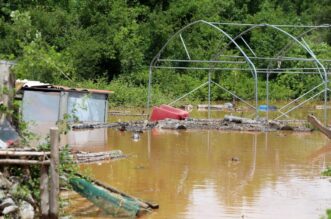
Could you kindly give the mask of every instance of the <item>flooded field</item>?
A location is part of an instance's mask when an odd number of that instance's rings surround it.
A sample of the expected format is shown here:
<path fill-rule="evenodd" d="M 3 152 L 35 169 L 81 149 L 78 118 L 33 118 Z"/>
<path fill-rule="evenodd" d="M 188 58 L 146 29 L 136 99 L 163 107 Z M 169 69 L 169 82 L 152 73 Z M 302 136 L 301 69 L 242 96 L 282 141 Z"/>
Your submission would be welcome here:
<path fill-rule="evenodd" d="M 143 133 L 137 142 L 132 139 L 132 133 L 109 129 L 101 131 L 101 141 L 95 142 L 96 146 L 84 146 L 84 150 L 99 151 L 119 149 L 129 156 L 128 158 L 106 163 L 99 163 L 81 166 L 83 170 L 88 170 L 95 178 L 136 197 L 158 203 L 161 209 L 141 218 L 264 218 L 319 218 L 324 215 L 327 208 L 331 208 L 331 183 L 329 179 L 321 177 L 320 173 L 326 166 L 331 165 L 331 142 L 318 132 L 308 133 L 279 132 L 265 133 L 254 133 L 207 131 L 170 131 L 154 130 Z M 77 218 L 108 218 L 85 200 L 74 194 L 68 195 L 72 201 L 70 211 Z"/>

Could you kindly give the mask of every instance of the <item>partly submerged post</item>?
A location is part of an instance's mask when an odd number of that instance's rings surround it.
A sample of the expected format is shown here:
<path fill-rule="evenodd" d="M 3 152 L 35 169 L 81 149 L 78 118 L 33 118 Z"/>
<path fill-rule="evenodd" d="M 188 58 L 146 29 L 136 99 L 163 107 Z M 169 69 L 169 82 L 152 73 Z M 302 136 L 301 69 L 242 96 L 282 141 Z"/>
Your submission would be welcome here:
<path fill-rule="evenodd" d="M 59 196 L 59 131 L 57 127 L 52 127 L 50 130 L 50 134 L 51 154 L 51 159 L 50 172 L 51 176 L 50 181 L 50 192 L 49 199 L 50 207 L 49 211 L 50 215 L 49 215 L 51 219 L 56 219 L 58 218 L 59 208 L 58 200 Z"/>
<path fill-rule="evenodd" d="M 42 219 L 46 219 L 49 218 L 49 177 L 48 173 L 49 169 L 49 165 L 45 165 L 43 164 L 41 165 L 40 178 L 40 191 L 41 207 L 40 205 L 41 211 L 41 217 Z"/>

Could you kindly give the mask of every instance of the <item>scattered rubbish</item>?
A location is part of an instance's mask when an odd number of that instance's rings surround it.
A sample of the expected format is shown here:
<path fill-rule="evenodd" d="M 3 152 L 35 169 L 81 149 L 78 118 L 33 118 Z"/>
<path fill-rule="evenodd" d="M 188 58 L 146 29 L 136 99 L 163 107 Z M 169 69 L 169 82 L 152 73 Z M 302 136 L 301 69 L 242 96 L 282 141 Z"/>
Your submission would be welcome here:
<path fill-rule="evenodd" d="M 74 129 L 97 128 L 115 128 L 121 131 L 141 132 L 145 130 L 150 130 L 154 128 L 175 130 L 182 129 L 213 129 L 217 130 L 238 131 L 263 131 L 289 130 L 301 132 L 308 132 L 313 130 L 307 126 L 307 121 L 297 120 L 273 120 L 259 119 L 255 120 L 253 119 L 236 116 L 229 115 L 225 115 L 224 119 L 202 119 L 186 118 L 185 120 L 171 119 L 165 119 L 157 121 L 149 121 L 145 120 L 126 122 L 120 122 L 105 124 L 106 123 L 99 124 L 95 123 L 89 124 L 76 124 L 71 127 Z"/>
<path fill-rule="evenodd" d="M 132 136 L 132 138 L 135 142 L 136 141 L 140 140 L 140 134 L 138 132 L 134 132 Z"/>
<path fill-rule="evenodd" d="M 7 143 L 3 142 L 0 138 L 0 149 L 6 149 L 8 147 Z"/>
<path fill-rule="evenodd" d="M 191 112 L 193 109 L 194 108 L 193 105 L 189 104 L 190 105 L 183 105 L 179 107 L 182 109 L 183 109 L 188 112 Z"/>
<path fill-rule="evenodd" d="M 126 131 L 126 127 L 125 124 L 121 124 L 119 128 L 117 129 L 120 131 Z"/>
<path fill-rule="evenodd" d="M 252 120 L 252 119 L 233 116 L 225 116 L 224 119 L 192 119 L 192 118 L 185 120 L 179 120 L 167 119 L 159 121 L 158 122 L 155 127 L 162 129 L 169 129 L 174 130 L 181 126 L 185 126 L 186 129 L 214 129 L 218 130 L 239 131 L 260 131 L 265 132 L 263 131 L 289 130 L 303 132 L 311 131 L 312 129 L 305 126 L 305 124 L 297 125 L 291 125 L 285 122 L 272 121 L 260 120 Z"/>
<path fill-rule="evenodd" d="M 176 108 L 166 105 L 162 105 L 159 107 L 153 107 L 153 108 L 150 120 L 153 121 L 157 121 L 169 118 L 172 119 L 183 120 L 189 117 L 189 113 L 186 111 Z"/>
<path fill-rule="evenodd" d="M 115 116 L 146 116 L 148 115 L 144 113 L 144 111 L 141 113 L 132 113 L 129 111 L 110 111 L 109 114 Z"/>
<path fill-rule="evenodd" d="M 331 109 L 331 106 L 329 105 L 317 105 L 316 104 L 315 109 L 319 110 L 330 109 Z"/>
<path fill-rule="evenodd" d="M 84 123 L 72 124 L 71 127 L 73 129 L 85 129 L 104 128 L 115 128 L 119 130 L 120 131 L 131 131 L 142 132 L 143 130 L 147 130 L 152 128 L 155 127 L 156 123 L 157 122 L 151 122 L 147 120 L 142 120 L 138 121 L 123 122 L 107 123 L 90 123 L 86 122 Z"/>
<path fill-rule="evenodd" d="M 234 109 L 234 105 L 233 104 L 228 102 L 229 103 L 227 103 L 220 105 L 216 105 L 200 104 L 198 106 L 198 110 L 208 110 L 210 107 L 210 110 L 232 110 Z"/>
<path fill-rule="evenodd" d="M 250 118 L 246 118 L 235 116 L 229 115 L 225 115 L 224 120 L 225 121 L 233 122 L 235 123 L 250 124 L 256 124 L 261 123 L 261 121 L 249 119 Z"/>
<path fill-rule="evenodd" d="M 232 157 L 231 160 L 233 162 L 239 162 L 240 161 L 239 157 Z"/>
<path fill-rule="evenodd" d="M 259 107 L 259 111 L 276 111 L 277 109 L 277 107 L 276 106 L 260 105 Z"/>
<path fill-rule="evenodd" d="M 74 130 L 77 129 L 87 129 L 104 128 L 112 128 L 114 126 L 118 126 L 118 123 L 107 123 L 91 122 L 82 122 L 78 123 L 74 123 L 69 126 Z"/>
<path fill-rule="evenodd" d="M 174 129 L 183 130 L 187 129 L 185 125 L 181 124 L 176 124 L 176 128 Z"/>
<path fill-rule="evenodd" d="M 84 152 L 80 151 L 73 153 L 72 154 L 75 161 L 76 159 L 77 163 L 86 163 L 103 161 L 107 161 L 126 157 L 121 150 L 111 150 L 113 151 L 101 152 Z"/>

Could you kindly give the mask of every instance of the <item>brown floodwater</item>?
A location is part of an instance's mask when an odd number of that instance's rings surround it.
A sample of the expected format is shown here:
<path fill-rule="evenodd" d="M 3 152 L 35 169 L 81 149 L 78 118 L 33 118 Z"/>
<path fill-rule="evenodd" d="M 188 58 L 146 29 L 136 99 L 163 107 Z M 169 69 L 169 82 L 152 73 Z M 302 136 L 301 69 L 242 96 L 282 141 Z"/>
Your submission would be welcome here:
<path fill-rule="evenodd" d="M 101 136 L 95 138 L 94 145 L 78 147 L 82 150 L 100 151 L 120 149 L 130 157 L 106 163 L 97 163 L 80 166 L 91 173 L 93 177 L 114 187 L 124 192 L 142 199 L 158 203 L 161 207 L 152 213 L 141 217 L 145 219 L 168 218 L 264 218 L 319 218 L 324 215 L 327 208 L 331 208 L 331 183 L 329 178 L 321 177 L 321 171 L 331 164 L 331 141 L 318 132 L 308 133 L 281 132 L 259 133 L 211 131 L 206 130 L 188 131 L 174 131 L 154 130 L 142 133 L 139 141 L 133 141 L 131 132 L 122 132 L 111 129 L 94 130 L 101 133 L 90 136 Z M 108 218 L 99 210 L 84 199 L 75 194 L 70 194 L 69 197 L 72 201 L 69 210 L 76 218 Z M 81 132 L 86 137 L 87 133 Z M 80 139 L 78 133 L 76 139 Z"/>

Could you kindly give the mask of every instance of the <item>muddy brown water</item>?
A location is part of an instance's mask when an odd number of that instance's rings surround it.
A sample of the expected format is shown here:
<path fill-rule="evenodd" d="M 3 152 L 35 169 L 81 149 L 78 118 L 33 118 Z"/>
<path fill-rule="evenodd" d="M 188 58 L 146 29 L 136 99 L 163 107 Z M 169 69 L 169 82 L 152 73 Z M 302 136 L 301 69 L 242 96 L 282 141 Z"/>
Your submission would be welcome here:
<path fill-rule="evenodd" d="M 99 138 L 95 137 L 94 145 L 86 146 L 78 146 L 76 148 L 93 151 L 99 151 L 119 149 L 130 157 L 106 163 L 98 163 L 80 166 L 83 170 L 87 170 L 97 179 L 136 197 L 158 203 L 161 208 L 141 218 L 156 218 L 278 218 L 319 218 L 324 215 L 327 208 L 331 208 L 331 183 L 329 178 L 321 177 L 320 172 L 331 164 L 331 142 L 318 132 L 308 133 L 279 132 L 265 133 L 254 133 L 211 131 L 170 131 L 154 130 L 142 133 L 138 141 L 133 141 L 131 132 L 122 132 L 111 129 L 99 129 Z M 108 218 L 99 210 L 77 195 L 72 194 L 68 197 L 73 201 L 68 211 L 78 218 Z M 86 132 L 78 132 L 75 138 L 81 140 L 79 136 L 86 138 Z"/>

